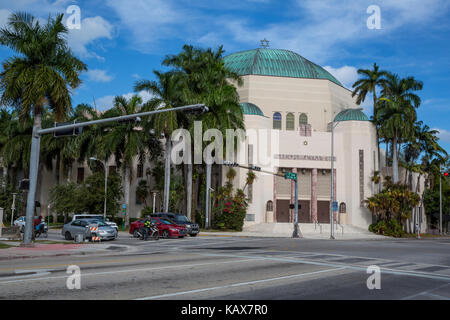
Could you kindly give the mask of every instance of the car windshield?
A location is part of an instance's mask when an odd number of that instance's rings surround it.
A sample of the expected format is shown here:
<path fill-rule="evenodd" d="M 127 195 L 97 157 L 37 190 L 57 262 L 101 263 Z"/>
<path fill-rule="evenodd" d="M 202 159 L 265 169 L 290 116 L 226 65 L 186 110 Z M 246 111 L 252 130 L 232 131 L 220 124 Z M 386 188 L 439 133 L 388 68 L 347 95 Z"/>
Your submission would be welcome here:
<path fill-rule="evenodd" d="M 86 221 L 90 224 L 96 224 L 100 227 L 109 226 L 103 222 L 104 221 L 94 219 L 90 219 L 88 220 L 84 220 Z"/>
<path fill-rule="evenodd" d="M 160 219 L 161 223 L 168 225 L 173 224 L 174 224 L 171 220 L 167 219 L 162 219 L 162 218 Z"/>
<path fill-rule="evenodd" d="M 178 223 L 190 223 L 189 219 L 186 216 L 182 215 L 176 215 L 175 217 L 175 221 Z"/>

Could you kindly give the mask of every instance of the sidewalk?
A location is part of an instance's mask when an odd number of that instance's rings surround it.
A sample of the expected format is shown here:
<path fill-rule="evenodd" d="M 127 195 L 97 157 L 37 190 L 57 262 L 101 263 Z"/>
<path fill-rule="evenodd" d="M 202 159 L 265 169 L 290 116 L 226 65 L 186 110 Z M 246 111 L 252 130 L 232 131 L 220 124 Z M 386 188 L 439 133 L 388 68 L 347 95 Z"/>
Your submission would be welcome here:
<path fill-rule="evenodd" d="M 292 238 L 293 230 L 293 223 L 262 223 L 246 226 L 242 232 L 211 232 L 201 231 L 199 236 L 234 237 L 258 237 L 281 238 Z M 336 240 L 378 240 L 391 239 L 393 238 L 374 234 L 366 230 L 351 226 L 345 226 L 344 231 L 337 229 L 334 234 Z M 300 233 L 300 238 L 307 239 L 321 239 L 325 240 L 330 238 L 330 226 L 322 223 L 321 230 L 313 224 L 307 224 L 299 223 Z"/>
<path fill-rule="evenodd" d="M 113 252 L 124 251 L 128 250 L 127 246 L 108 243 L 86 243 L 80 244 L 68 242 L 67 244 L 60 243 L 54 244 L 35 243 L 33 248 L 20 247 L 20 242 L 0 241 L 0 244 L 6 244 L 12 247 L 5 249 L 0 249 L 0 260 L 5 260 L 46 257 L 79 255 L 98 254 L 109 254 Z"/>

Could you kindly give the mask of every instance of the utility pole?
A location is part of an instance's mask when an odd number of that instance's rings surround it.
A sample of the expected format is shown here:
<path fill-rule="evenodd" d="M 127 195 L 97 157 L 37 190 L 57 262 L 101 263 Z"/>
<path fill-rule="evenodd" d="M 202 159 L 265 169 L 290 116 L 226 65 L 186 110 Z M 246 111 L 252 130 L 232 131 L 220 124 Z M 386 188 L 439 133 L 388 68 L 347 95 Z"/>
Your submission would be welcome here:
<path fill-rule="evenodd" d="M 442 172 L 441 163 L 440 165 L 440 211 L 439 228 L 439 232 L 441 236 L 442 234 Z"/>
<path fill-rule="evenodd" d="M 165 109 L 161 109 L 133 114 L 96 120 L 57 126 L 43 129 L 39 126 L 33 127 L 32 137 L 30 159 L 30 170 L 29 179 L 30 183 L 27 201 L 25 230 L 23 243 L 20 245 L 28 247 L 32 246 L 33 220 L 35 205 L 35 199 L 39 161 L 40 139 L 43 134 L 60 132 L 74 129 L 74 135 L 76 130 L 76 128 L 118 121 L 135 121 L 140 120 L 139 117 L 146 116 L 167 112 L 177 111 L 198 112 L 204 113 L 209 111 L 209 108 L 203 104 L 194 104 L 185 106 Z M 41 122 L 39 118 L 37 123 Z M 37 117 L 41 117 L 38 114 Z"/>

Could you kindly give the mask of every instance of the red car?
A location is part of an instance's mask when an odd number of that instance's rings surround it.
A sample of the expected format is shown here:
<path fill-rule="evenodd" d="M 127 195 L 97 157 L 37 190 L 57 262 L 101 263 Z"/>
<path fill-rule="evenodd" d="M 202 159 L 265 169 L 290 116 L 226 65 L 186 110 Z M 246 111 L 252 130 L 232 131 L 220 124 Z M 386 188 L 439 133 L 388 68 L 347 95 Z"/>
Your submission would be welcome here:
<path fill-rule="evenodd" d="M 152 216 L 151 221 L 157 225 L 159 232 L 160 237 L 167 238 L 171 237 L 176 238 L 176 237 L 181 238 L 185 237 L 187 234 L 187 230 L 185 226 L 178 225 L 171 221 L 166 219 L 158 218 L 153 218 Z M 144 226 L 145 219 L 141 219 L 134 222 L 130 224 L 130 228 L 129 233 L 133 235 L 136 239 L 138 236 L 137 232 L 140 228 Z"/>

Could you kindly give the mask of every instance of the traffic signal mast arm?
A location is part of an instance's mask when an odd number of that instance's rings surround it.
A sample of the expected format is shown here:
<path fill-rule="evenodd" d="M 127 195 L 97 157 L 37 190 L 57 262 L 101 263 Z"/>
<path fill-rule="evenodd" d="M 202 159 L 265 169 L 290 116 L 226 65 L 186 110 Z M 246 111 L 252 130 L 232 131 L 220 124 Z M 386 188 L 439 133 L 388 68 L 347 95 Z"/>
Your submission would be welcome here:
<path fill-rule="evenodd" d="M 207 106 L 203 104 L 194 104 L 185 106 L 166 109 L 161 109 L 152 111 L 144 112 L 128 115 L 113 117 L 105 119 L 95 120 L 65 125 L 42 129 L 38 130 L 37 134 L 41 135 L 43 134 L 67 130 L 86 126 L 117 121 L 120 122 L 124 122 L 128 120 L 136 120 L 143 116 L 147 116 L 160 113 L 174 111 L 188 111 L 193 112 L 194 110 L 202 112 L 208 112 L 209 110 Z"/>
<path fill-rule="evenodd" d="M 261 172 L 277 176 L 284 177 L 286 178 L 285 175 L 276 173 L 270 171 L 262 170 L 260 167 L 256 166 L 248 166 L 240 165 L 234 162 L 228 161 L 223 161 L 223 165 L 228 166 L 237 167 L 245 169 L 250 170 Z"/>

